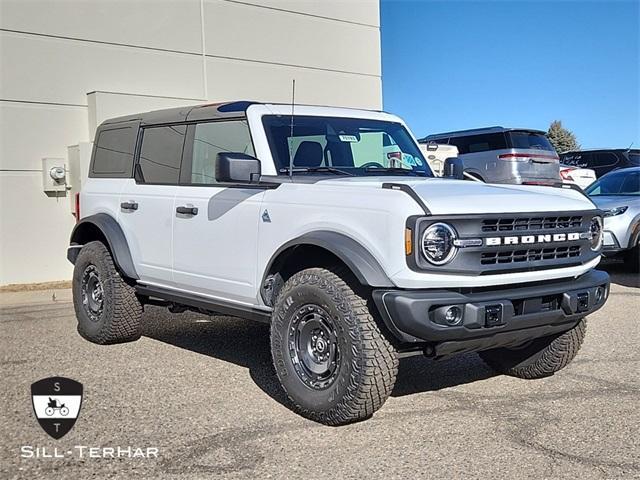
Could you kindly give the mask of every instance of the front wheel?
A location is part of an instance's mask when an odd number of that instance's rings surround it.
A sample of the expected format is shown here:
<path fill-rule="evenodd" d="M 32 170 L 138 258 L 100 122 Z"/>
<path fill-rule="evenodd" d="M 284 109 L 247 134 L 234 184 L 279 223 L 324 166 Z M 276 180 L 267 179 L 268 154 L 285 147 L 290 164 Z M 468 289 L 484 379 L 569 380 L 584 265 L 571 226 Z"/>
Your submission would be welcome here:
<path fill-rule="evenodd" d="M 367 305 L 366 297 L 357 293 L 345 279 L 346 274 L 321 268 L 310 268 L 293 275 L 283 286 L 276 303 L 271 326 L 271 350 L 276 373 L 295 410 L 307 418 L 329 425 L 340 425 L 367 418 L 383 405 L 393 389 L 398 368 L 398 359 L 393 347 L 381 332 Z"/>
<path fill-rule="evenodd" d="M 584 339 L 586 331 L 586 320 L 582 319 L 571 329 L 563 333 L 536 339 L 520 348 L 500 348 L 479 352 L 479 355 L 485 363 L 498 372 L 516 377 L 527 379 L 535 379 L 549 376 L 567 366 L 577 354 Z"/>
<path fill-rule="evenodd" d="M 624 260 L 625 260 L 625 266 L 627 270 L 633 273 L 640 273 L 640 243 L 634 247 L 626 252 Z"/>

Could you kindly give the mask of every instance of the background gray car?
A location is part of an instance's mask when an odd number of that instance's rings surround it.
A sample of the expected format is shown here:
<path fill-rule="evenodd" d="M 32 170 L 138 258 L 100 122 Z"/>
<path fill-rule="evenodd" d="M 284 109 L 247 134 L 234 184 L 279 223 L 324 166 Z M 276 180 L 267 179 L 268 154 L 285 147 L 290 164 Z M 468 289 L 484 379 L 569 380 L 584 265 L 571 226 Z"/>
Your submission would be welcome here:
<path fill-rule="evenodd" d="M 458 157 L 462 160 L 465 173 L 479 180 L 489 183 L 518 184 L 555 184 L 561 182 L 558 155 L 543 131 L 527 129 L 496 127 L 485 128 L 433 134 L 419 140 L 420 143 L 427 144 L 431 142 L 456 146 L 458 150 Z"/>
<path fill-rule="evenodd" d="M 623 256 L 627 265 L 631 270 L 636 272 L 640 270 L 640 167 L 633 167 L 613 171 L 603 176 L 586 189 L 586 192 L 597 206 L 606 212 L 604 216 L 604 253 L 608 256 Z"/>

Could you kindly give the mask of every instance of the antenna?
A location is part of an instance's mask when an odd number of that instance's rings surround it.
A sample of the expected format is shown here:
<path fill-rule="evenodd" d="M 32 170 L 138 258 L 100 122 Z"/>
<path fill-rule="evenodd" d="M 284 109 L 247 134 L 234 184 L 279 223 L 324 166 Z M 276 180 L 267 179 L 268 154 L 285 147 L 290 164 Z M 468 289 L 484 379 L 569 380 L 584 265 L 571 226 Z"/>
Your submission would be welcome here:
<path fill-rule="evenodd" d="M 291 179 L 293 175 L 293 159 L 292 144 L 294 129 L 294 116 L 295 94 L 295 78 L 292 81 L 292 90 L 291 113 L 290 131 L 289 150 L 289 155 L 290 159 L 289 164 L 289 175 Z"/>

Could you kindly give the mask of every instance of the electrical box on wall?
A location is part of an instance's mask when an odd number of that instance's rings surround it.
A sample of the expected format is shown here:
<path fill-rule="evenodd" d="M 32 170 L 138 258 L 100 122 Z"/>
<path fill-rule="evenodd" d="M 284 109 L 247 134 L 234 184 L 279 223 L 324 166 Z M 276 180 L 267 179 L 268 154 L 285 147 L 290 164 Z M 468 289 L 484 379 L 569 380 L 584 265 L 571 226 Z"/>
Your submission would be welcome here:
<path fill-rule="evenodd" d="M 67 173 L 70 186 L 70 205 L 71 213 L 75 213 L 76 204 L 75 197 L 80 191 L 83 184 L 88 177 L 88 173 L 92 150 L 93 145 L 92 142 L 80 142 L 78 145 L 67 146 L 68 158 L 68 169 Z"/>
<path fill-rule="evenodd" d="M 45 193 L 51 196 L 65 196 L 68 188 L 67 172 L 64 158 L 42 158 L 42 168 L 43 190 Z"/>

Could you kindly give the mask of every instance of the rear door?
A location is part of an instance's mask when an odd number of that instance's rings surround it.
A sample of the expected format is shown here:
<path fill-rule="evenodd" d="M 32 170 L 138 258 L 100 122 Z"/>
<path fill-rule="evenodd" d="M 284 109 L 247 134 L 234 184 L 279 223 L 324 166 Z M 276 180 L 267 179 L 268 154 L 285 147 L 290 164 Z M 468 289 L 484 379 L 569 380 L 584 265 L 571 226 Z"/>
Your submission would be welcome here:
<path fill-rule="evenodd" d="M 249 305 L 256 304 L 256 274 L 257 232 L 264 189 L 237 185 L 217 184 L 215 177 L 216 155 L 221 152 L 238 152 L 255 155 L 246 119 L 231 119 L 220 121 L 201 123 L 189 126 L 180 182 L 173 209 L 174 225 L 174 257 L 173 267 L 176 286 L 183 290 Z"/>
<path fill-rule="evenodd" d="M 174 218 L 173 211 L 174 198 L 179 180 L 180 165 L 186 130 L 186 125 L 166 125 L 148 127 L 141 129 L 141 142 L 133 179 L 128 180 L 120 196 L 120 212 L 119 221 L 127 239 L 136 268 L 142 282 L 164 286 L 173 285 L 172 262 L 173 245 L 172 232 Z"/>

